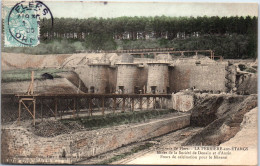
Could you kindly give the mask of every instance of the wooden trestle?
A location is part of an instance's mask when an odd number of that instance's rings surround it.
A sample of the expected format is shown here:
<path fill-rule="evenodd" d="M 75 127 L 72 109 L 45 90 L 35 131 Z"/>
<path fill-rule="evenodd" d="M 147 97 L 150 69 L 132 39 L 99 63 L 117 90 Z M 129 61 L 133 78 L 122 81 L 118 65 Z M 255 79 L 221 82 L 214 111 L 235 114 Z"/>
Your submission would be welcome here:
<path fill-rule="evenodd" d="M 103 116 L 105 115 L 106 105 L 112 106 L 111 111 L 112 109 L 114 114 L 118 109 L 124 112 L 127 109 L 134 112 L 134 108 L 138 107 L 139 110 L 143 110 L 146 103 L 146 109 L 152 108 L 156 108 L 156 101 L 160 103 L 160 109 L 165 99 L 171 99 L 171 94 L 34 94 L 30 95 L 26 94 L 2 94 L 2 97 L 8 97 L 15 96 L 19 99 L 18 118 L 18 124 L 20 124 L 22 107 L 29 112 L 33 119 L 33 125 L 35 125 L 36 112 L 40 110 L 41 119 L 43 119 L 43 108 L 44 104 L 49 109 L 56 119 L 59 115 L 61 120 L 65 110 L 59 109 L 63 100 L 63 104 L 62 106 L 66 105 L 67 110 L 72 110 L 72 115 L 74 118 L 78 115 L 80 111 L 79 106 L 79 101 L 83 100 L 85 104 L 84 110 L 88 109 L 87 110 L 89 116 L 92 116 L 93 110 L 96 109 L 100 111 Z M 48 101 L 48 104 L 45 102 Z"/>

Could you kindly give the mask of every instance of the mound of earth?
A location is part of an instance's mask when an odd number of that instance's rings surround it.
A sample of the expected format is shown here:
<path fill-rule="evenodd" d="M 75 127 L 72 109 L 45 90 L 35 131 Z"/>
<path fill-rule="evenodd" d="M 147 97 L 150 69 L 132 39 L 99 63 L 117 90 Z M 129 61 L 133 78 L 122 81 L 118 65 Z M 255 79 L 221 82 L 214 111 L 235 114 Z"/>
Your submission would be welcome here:
<path fill-rule="evenodd" d="M 240 103 L 247 97 L 238 95 L 234 96 L 228 95 L 208 95 L 206 96 L 197 96 L 196 102 L 197 102 L 196 106 L 190 110 L 192 112 L 191 117 L 191 125 L 193 126 L 197 126 L 204 127 L 208 125 L 214 121 L 215 120 L 222 117 L 222 116 L 228 112 Z"/>
<path fill-rule="evenodd" d="M 244 73 L 246 74 L 241 74 L 237 76 L 237 93 L 242 94 L 257 94 L 257 83 L 258 79 L 257 77 L 257 73 Z"/>
<path fill-rule="evenodd" d="M 49 80 L 35 80 L 34 83 L 34 92 L 37 93 L 43 94 L 44 93 L 54 93 L 58 94 L 58 93 L 62 94 L 69 93 L 77 93 L 82 91 L 79 91 L 78 87 L 76 87 L 69 81 L 65 78 L 56 78 L 52 80 L 48 79 Z M 14 82 L 2 83 L 2 87 L 1 85 L 2 90 L 2 94 L 21 94 L 26 93 L 30 84 L 30 81 L 21 81 L 19 82 Z"/>
<path fill-rule="evenodd" d="M 250 147 L 254 146 L 257 147 L 257 123 L 258 111 L 258 107 L 257 107 L 247 112 L 249 113 L 246 113 L 240 126 L 241 126 L 241 130 L 232 138 L 228 141 L 220 145 L 223 146 L 228 146 L 230 147 L 234 145 L 243 145 L 243 147 Z"/>
<path fill-rule="evenodd" d="M 71 54 L 61 54 L 41 55 L 30 55 L 18 53 L 8 53 L 2 52 L 1 58 L 1 62 L 2 70 L 22 69 L 31 68 L 35 68 L 54 67 L 58 67 L 62 64 L 64 63 L 65 59 L 71 56 Z"/>
<path fill-rule="evenodd" d="M 36 124 L 34 128 L 31 129 L 33 129 L 33 133 L 36 135 L 44 137 L 53 137 L 62 134 L 67 134 L 79 131 L 82 129 L 84 129 L 84 127 L 80 125 L 80 124 L 75 121 L 71 121 L 65 125 L 60 121 L 42 121 L 44 122 L 36 123 Z"/>
<path fill-rule="evenodd" d="M 224 99 L 220 98 L 216 98 L 211 100 L 205 99 L 201 104 L 197 104 L 192 110 L 191 120 L 192 118 L 191 125 L 207 125 L 203 130 L 199 132 L 184 143 L 183 145 L 213 145 L 215 146 L 227 141 L 231 138 L 235 136 L 240 129 L 240 125 L 243 120 L 245 114 L 257 106 L 257 95 L 252 95 L 244 97 L 237 96 L 224 98 Z M 205 108 L 205 105 L 212 105 L 212 111 L 210 108 L 211 106 Z M 210 120 L 204 120 L 208 117 L 214 117 Z M 212 104 L 212 100 L 214 101 Z M 218 107 L 217 102 L 219 105 Z"/>
<path fill-rule="evenodd" d="M 62 69 L 64 67 L 72 67 L 96 63 L 110 63 L 112 61 L 117 61 L 119 60 L 119 56 L 115 53 L 107 53 L 109 54 L 103 53 L 80 53 L 78 54 L 74 54 L 71 56 L 65 59 L 64 63 L 61 65 Z"/>

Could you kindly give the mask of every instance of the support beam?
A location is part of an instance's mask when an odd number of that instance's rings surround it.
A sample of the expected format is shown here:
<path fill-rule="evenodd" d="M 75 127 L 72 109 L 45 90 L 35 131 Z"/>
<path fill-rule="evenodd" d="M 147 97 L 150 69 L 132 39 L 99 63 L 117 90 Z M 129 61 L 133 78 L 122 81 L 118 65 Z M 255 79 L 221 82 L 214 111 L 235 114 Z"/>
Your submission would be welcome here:
<path fill-rule="evenodd" d="M 105 99 L 106 98 L 102 97 L 102 115 L 104 116 L 105 115 L 104 110 L 105 112 Z"/>
<path fill-rule="evenodd" d="M 75 116 L 76 108 L 76 98 L 74 98 L 73 101 L 73 118 L 77 117 Z"/>
<path fill-rule="evenodd" d="M 147 111 L 149 108 L 149 97 L 147 97 Z"/>
<path fill-rule="evenodd" d="M 57 117 L 58 106 L 57 103 L 57 98 L 54 99 L 55 109 L 54 108 L 55 112 L 55 120 Z"/>
<path fill-rule="evenodd" d="M 123 112 L 125 112 L 125 98 L 123 98 L 123 102 L 122 107 Z"/>
<path fill-rule="evenodd" d="M 61 106 L 60 101 L 59 99 L 60 110 L 60 114 L 59 112 L 60 116 L 60 120 L 61 118 L 62 120 L 63 110 Z"/>
<path fill-rule="evenodd" d="M 33 124 L 35 127 L 35 120 L 36 116 L 35 118 L 36 112 L 36 100 L 34 98 L 33 103 Z"/>
<path fill-rule="evenodd" d="M 21 100 L 20 98 L 19 103 L 18 116 L 18 125 L 20 125 L 20 121 L 21 111 Z"/>
<path fill-rule="evenodd" d="M 81 99 L 76 98 L 76 109 L 77 117 L 79 117 L 79 110 L 80 112 L 79 105 L 79 100 Z"/>
<path fill-rule="evenodd" d="M 160 107 L 162 110 L 162 98 L 161 97 L 159 98 L 160 102 Z"/>
<path fill-rule="evenodd" d="M 89 101 L 89 116 L 92 116 L 93 109 L 92 106 L 92 98 L 90 98 Z"/>
<path fill-rule="evenodd" d="M 134 111 L 134 98 L 132 98 L 132 109 L 130 110 Z"/>
<path fill-rule="evenodd" d="M 116 109 L 116 98 L 113 98 L 113 106 L 114 110 L 113 108 L 113 113 L 115 113 Z"/>
<path fill-rule="evenodd" d="M 33 117 L 33 114 L 26 105 L 23 101 L 24 100 L 21 101 L 24 106 L 28 112 L 29 112 L 32 117 Z"/>
<path fill-rule="evenodd" d="M 156 97 L 153 97 L 153 107 L 155 110 L 156 106 Z"/>
<path fill-rule="evenodd" d="M 142 97 L 140 97 L 140 110 L 142 110 L 142 105 L 143 105 L 142 101 Z"/>
<path fill-rule="evenodd" d="M 41 99 L 40 101 L 41 107 L 40 105 L 41 115 L 41 121 L 43 121 L 43 99 Z"/>
<path fill-rule="evenodd" d="M 153 53 L 154 57 L 155 60 L 157 56 L 157 54 L 155 53 Z"/>

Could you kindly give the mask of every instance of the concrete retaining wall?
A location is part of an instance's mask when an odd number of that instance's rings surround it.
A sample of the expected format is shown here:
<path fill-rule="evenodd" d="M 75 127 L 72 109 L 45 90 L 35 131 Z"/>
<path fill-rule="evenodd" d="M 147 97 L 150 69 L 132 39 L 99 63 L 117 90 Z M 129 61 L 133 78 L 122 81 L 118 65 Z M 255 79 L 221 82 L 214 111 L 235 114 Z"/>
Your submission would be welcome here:
<path fill-rule="evenodd" d="M 170 68 L 168 63 L 149 63 L 145 64 L 141 67 L 133 63 L 123 63 L 117 64 L 114 68 L 107 65 L 87 65 L 84 67 L 79 67 L 75 69 L 79 76 L 90 91 L 90 87 L 95 86 L 95 93 L 103 93 L 108 92 L 113 93 L 117 90 L 119 90 L 119 86 L 123 86 L 125 90 L 124 93 L 134 93 L 135 88 L 143 92 L 152 93 L 151 89 L 152 85 L 156 87 L 156 93 L 179 92 L 179 91 L 193 87 L 200 90 L 215 91 L 228 92 L 235 87 L 236 77 L 236 69 L 233 65 L 229 65 L 228 62 L 217 62 L 210 60 L 198 60 L 193 59 L 189 60 L 184 60 L 180 62 L 172 62 Z"/>
<path fill-rule="evenodd" d="M 125 125 L 117 127 L 101 129 L 90 131 L 84 131 L 71 134 L 65 134 L 50 138 L 44 138 L 35 135 L 25 129 L 20 127 L 10 128 L 2 128 L 2 163 L 22 164 L 41 164 L 39 163 L 48 164 L 69 164 L 77 162 L 89 157 L 109 151 L 130 143 L 143 140 L 162 135 L 175 130 L 189 126 L 190 122 L 190 114 L 185 114 L 180 116 L 157 120 L 137 125 Z"/>
<path fill-rule="evenodd" d="M 177 92 L 181 90 L 186 89 L 193 87 L 200 90 L 225 91 L 223 92 L 228 91 L 231 87 L 226 86 L 227 80 L 226 76 L 228 74 L 226 70 L 227 64 L 228 63 L 218 63 L 200 64 L 196 65 L 194 62 L 194 64 L 190 64 L 186 63 L 188 64 L 176 64 L 172 70 L 170 72 L 170 85 L 171 89 L 173 92 Z M 235 73 L 232 74 L 235 76 Z"/>

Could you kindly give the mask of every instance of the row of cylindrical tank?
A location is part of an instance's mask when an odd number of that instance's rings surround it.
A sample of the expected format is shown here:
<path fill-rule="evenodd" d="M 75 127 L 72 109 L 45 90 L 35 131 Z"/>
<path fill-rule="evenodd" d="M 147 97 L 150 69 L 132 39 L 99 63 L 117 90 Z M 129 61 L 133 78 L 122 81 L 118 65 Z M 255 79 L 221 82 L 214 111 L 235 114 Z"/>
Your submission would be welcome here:
<path fill-rule="evenodd" d="M 94 64 L 74 69 L 84 83 L 88 89 L 88 93 L 108 93 L 129 94 L 138 93 L 136 94 L 145 93 L 167 93 L 169 90 L 168 63 L 148 63 L 144 65 L 140 64 L 130 63 L 121 63 L 114 66 L 103 64 Z"/>

